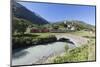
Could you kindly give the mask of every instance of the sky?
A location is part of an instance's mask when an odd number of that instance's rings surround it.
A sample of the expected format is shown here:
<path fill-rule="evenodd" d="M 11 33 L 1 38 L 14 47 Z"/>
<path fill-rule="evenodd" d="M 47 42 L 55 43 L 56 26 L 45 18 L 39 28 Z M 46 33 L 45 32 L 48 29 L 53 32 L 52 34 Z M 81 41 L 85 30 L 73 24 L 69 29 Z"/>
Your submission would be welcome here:
<path fill-rule="evenodd" d="M 48 21 L 52 23 L 54 22 L 66 20 L 76 20 L 83 21 L 89 24 L 94 25 L 95 25 L 95 6 L 88 6 L 84 5 L 86 6 L 78 5 L 65 4 L 61 4 L 47 3 L 41 3 L 37 2 L 39 3 L 33 2 L 17 2 L 24 6 L 28 9 L 32 11 L 33 12 L 37 13 L 38 14 L 42 17 Z"/>

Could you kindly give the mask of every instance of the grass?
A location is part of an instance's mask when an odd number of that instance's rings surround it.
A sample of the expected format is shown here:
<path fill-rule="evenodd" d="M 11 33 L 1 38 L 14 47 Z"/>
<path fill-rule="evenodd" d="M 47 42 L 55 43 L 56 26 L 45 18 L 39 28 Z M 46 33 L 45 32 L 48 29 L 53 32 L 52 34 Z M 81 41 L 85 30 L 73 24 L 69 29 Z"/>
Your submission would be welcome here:
<path fill-rule="evenodd" d="M 95 49 L 96 45 L 95 44 L 95 39 L 91 39 L 90 43 L 89 44 L 90 46 L 88 48 L 88 53 L 89 53 L 88 57 L 88 61 L 91 61 L 96 60 L 96 56 Z"/>
<path fill-rule="evenodd" d="M 76 62 L 83 61 L 87 61 L 88 59 L 88 49 L 86 44 L 85 46 L 84 46 L 77 48 L 74 49 L 69 51 L 70 52 L 66 52 L 63 56 L 58 56 L 55 58 L 54 58 L 53 62 L 56 63 L 70 62 Z"/>
<path fill-rule="evenodd" d="M 94 46 L 96 45 L 92 44 L 90 45 L 86 45 L 73 49 L 68 52 L 67 52 L 62 56 L 58 56 L 53 59 L 53 63 L 59 63 L 70 62 L 74 62 L 87 61 L 94 61 L 95 59 L 95 55 Z"/>
<path fill-rule="evenodd" d="M 82 30 L 82 31 L 70 32 L 70 34 L 81 36 L 95 36 L 95 34 L 92 34 L 88 31 L 86 31 Z"/>
<path fill-rule="evenodd" d="M 87 61 L 92 61 L 96 60 L 95 57 L 96 57 L 95 54 L 95 46 L 96 48 L 95 43 L 95 35 L 93 34 L 88 33 L 90 32 L 83 31 L 80 31 L 76 32 L 72 32 L 71 34 L 80 36 L 84 37 L 82 36 L 88 36 L 84 38 L 88 38 L 89 39 L 88 43 L 84 45 L 73 49 L 68 51 L 68 48 L 66 51 L 63 55 L 54 57 L 52 60 L 53 63 L 59 63 L 70 62 L 74 62 Z"/>
<path fill-rule="evenodd" d="M 38 35 L 40 36 L 38 37 L 47 37 L 53 34 L 49 33 L 33 33 L 31 34 Z"/>

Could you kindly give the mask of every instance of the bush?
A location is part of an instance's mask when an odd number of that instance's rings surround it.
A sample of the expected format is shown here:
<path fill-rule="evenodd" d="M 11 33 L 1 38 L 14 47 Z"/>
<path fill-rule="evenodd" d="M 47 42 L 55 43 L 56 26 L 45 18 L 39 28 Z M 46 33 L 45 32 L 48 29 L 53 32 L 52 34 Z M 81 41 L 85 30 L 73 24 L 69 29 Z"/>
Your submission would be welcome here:
<path fill-rule="evenodd" d="M 17 48 L 22 48 L 36 45 L 39 45 L 42 44 L 40 45 L 44 44 L 42 45 L 49 43 L 51 43 L 57 41 L 57 38 L 54 36 L 40 37 L 35 37 L 32 35 L 27 36 L 29 35 L 15 35 L 14 37 L 13 35 L 12 42 L 13 45 L 12 45 L 14 49 Z M 32 37 L 31 38 L 31 36 L 32 36 Z"/>

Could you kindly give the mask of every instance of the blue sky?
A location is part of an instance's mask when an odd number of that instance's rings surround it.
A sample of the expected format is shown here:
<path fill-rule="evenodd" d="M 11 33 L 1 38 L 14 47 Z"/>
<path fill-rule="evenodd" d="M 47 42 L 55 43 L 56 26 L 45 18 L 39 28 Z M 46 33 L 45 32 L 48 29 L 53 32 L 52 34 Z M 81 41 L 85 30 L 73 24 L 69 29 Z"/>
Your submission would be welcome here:
<path fill-rule="evenodd" d="M 85 6 L 75 5 L 71 5 L 65 4 L 67 5 L 62 4 L 64 5 L 60 4 L 55 4 L 41 3 L 26 2 L 19 2 L 20 4 L 24 6 L 28 9 L 38 14 L 47 20 L 51 22 L 54 22 L 66 20 L 78 20 L 83 21 L 89 24 L 95 25 L 95 7 L 93 6 Z"/>

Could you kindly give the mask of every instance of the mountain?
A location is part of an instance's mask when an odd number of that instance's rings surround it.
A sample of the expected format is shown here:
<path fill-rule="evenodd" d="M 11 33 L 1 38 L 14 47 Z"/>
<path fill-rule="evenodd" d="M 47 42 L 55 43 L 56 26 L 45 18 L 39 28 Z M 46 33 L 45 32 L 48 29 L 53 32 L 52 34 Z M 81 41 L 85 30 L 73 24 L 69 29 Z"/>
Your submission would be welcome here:
<path fill-rule="evenodd" d="M 66 22 L 67 25 L 70 24 L 74 25 L 77 29 L 82 29 L 80 30 L 85 29 L 89 29 L 87 30 L 95 29 L 95 26 L 82 21 L 76 20 L 68 21 L 67 19 Z M 64 21 L 61 21 L 53 23 L 53 25 L 57 25 L 62 27 L 64 25 Z"/>
<path fill-rule="evenodd" d="M 27 8 L 20 4 L 16 2 L 13 2 L 13 4 L 12 11 L 14 12 L 12 12 L 14 16 L 15 17 L 27 20 L 33 23 L 34 24 L 40 24 L 38 25 L 44 24 L 48 24 L 49 22 L 34 12 L 31 11 L 27 9 Z"/>

